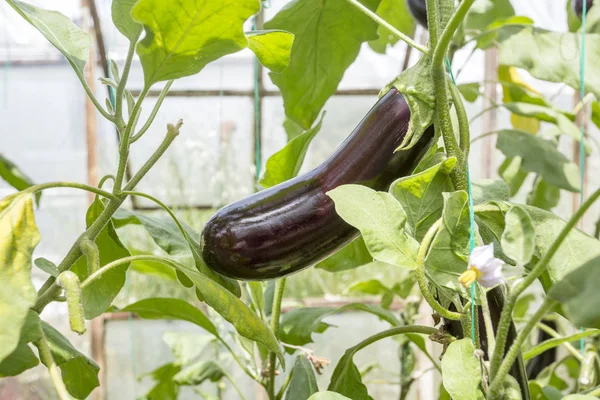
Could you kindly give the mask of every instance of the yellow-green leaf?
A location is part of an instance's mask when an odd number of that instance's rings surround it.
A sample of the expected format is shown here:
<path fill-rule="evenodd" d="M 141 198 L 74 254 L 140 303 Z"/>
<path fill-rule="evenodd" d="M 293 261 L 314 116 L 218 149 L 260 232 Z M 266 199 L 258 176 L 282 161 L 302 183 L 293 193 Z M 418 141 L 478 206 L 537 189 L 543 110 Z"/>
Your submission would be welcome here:
<path fill-rule="evenodd" d="M 291 51 L 294 39 L 294 35 L 290 32 L 279 30 L 264 30 L 260 31 L 247 32 L 248 44 L 249 49 L 253 51 L 262 65 L 276 73 L 281 73 L 289 66 Z"/>

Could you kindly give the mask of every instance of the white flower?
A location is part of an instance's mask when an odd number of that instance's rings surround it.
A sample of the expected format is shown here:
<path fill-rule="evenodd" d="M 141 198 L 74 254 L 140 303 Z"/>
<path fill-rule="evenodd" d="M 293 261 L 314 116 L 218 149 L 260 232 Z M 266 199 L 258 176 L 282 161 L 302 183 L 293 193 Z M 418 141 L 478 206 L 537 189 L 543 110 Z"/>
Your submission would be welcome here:
<path fill-rule="evenodd" d="M 468 270 L 463 273 L 459 278 L 459 280 L 464 286 L 469 287 L 476 279 L 483 287 L 490 288 L 502 282 L 502 269 L 504 262 L 499 259 L 494 257 L 494 248 L 493 243 L 488 245 L 477 247 L 474 249 L 470 256 Z"/>

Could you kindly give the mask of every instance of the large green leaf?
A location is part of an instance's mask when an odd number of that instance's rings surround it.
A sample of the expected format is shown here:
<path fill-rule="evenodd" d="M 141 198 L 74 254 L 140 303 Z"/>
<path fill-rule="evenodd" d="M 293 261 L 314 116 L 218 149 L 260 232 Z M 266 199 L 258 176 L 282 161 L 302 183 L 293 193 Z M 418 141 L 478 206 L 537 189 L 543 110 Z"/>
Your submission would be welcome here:
<path fill-rule="evenodd" d="M 557 150 L 554 142 L 542 138 L 525 132 L 510 130 L 503 130 L 498 132 L 497 148 L 503 152 L 508 158 L 521 157 L 521 169 L 530 172 L 534 172 L 542 176 L 548 183 L 567 190 L 577 192 L 580 188 L 578 167 L 563 154 Z M 533 154 L 537 155 L 534 157 L 530 156 Z"/>
<path fill-rule="evenodd" d="M 475 205 L 490 201 L 508 201 L 510 197 L 510 188 L 505 181 L 499 180 L 483 179 L 483 180 L 472 181 L 472 189 L 473 201 Z"/>
<path fill-rule="evenodd" d="M 368 394 L 368 390 L 362 381 L 361 374 L 353 360 L 353 357 L 356 352 L 355 348 L 349 348 L 344 354 L 338 362 L 332 374 L 328 390 L 336 392 L 346 396 L 351 396 L 352 400 L 372 400 L 372 397 Z"/>
<path fill-rule="evenodd" d="M 393 313 L 378 306 L 359 303 L 352 303 L 338 308 L 332 307 L 307 307 L 294 309 L 284 314 L 281 321 L 280 328 L 280 336 L 282 341 L 286 343 L 301 346 L 312 342 L 312 332 L 322 332 L 324 327 L 322 321 L 325 317 L 345 311 L 349 310 L 362 311 L 373 314 L 394 326 L 401 324 Z"/>
<path fill-rule="evenodd" d="M 33 185 L 34 185 L 33 181 L 16 165 L 0 153 L 0 177 L 10 185 L 19 191 L 21 191 Z M 41 196 L 41 191 L 36 194 L 36 204 L 39 205 L 39 201 Z"/>
<path fill-rule="evenodd" d="M 510 196 L 515 196 L 519 190 L 522 186 L 526 178 L 527 178 L 528 172 L 523 170 L 521 167 L 522 161 L 522 157 L 516 157 L 514 158 L 506 158 L 500 166 L 498 170 L 499 174 L 505 182 L 509 185 L 510 191 Z"/>
<path fill-rule="evenodd" d="M 481 369 L 480 362 L 475 356 L 475 349 L 470 338 L 465 338 L 450 343 L 442 359 L 441 364 L 443 380 L 443 385 L 452 398 L 464 400 L 483 400 L 484 397 L 479 387 L 481 380 Z"/>
<path fill-rule="evenodd" d="M 482 31 L 497 20 L 505 19 L 515 15 L 515 12 L 509 0 L 476 0 L 469 10 L 465 19 L 464 25 L 465 29 L 470 30 Z"/>
<path fill-rule="evenodd" d="M 320 131 L 325 113 L 323 113 L 318 123 L 313 127 L 295 137 L 285 145 L 286 146 L 274 154 L 267 160 L 264 174 L 259 182 L 265 188 L 271 187 L 295 177 L 298 173 L 303 163 L 310 144 L 315 135 Z"/>
<path fill-rule="evenodd" d="M 130 264 L 128 263 L 112 269 L 91 284 L 85 287 L 82 292 L 82 299 L 84 311 L 84 315 L 86 319 L 92 319 L 100 315 L 109 308 L 113 300 L 121 290 L 125 283 L 127 270 Z M 111 220 L 105 226 L 97 237 L 95 241 L 100 253 L 100 267 L 112 262 L 131 255 L 122 243 L 119 238 Z M 93 224 L 103 211 L 105 206 L 97 197 L 89 208 L 86 215 L 86 223 L 88 228 Z M 72 271 L 76 273 L 80 280 L 83 281 L 89 276 L 88 271 L 86 257 L 82 255 L 73 266 Z"/>
<path fill-rule="evenodd" d="M 125 37 L 131 41 L 137 40 L 143 29 L 143 26 L 134 20 L 131 14 L 133 6 L 136 4 L 137 0 L 113 0 L 111 8 L 112 19 L 115 26 Z"/>
<path fill-rule="evenodd" d="M 416 240 L 420 242 L 431 226 L 441 217 L 443 204 L 442 192 L 452 191 L 453 186 L 449 175 L 456 162 L 456 158 L 451 157 L 418 174 L 398 179 L 390 187 L 389 192 L 400 202 L 406 213 L 407 217 L 407 229 Z"/>
<path fill-rule="evenodd" d="M 307 399 L 319 390 L 314 370 L 311 362 L 306 357 L 304 354 L 299 354 L 296 358 L 293 368 L 291 372 L 292 376 L 289 386 L 286 392 L 285 400 Z"/>
<path fill-rule="evenodd" d="M 281 73 L 288 67 L 290 60 L 290 55 L 294 39 L 294 35 L 289 32 L 278 30 L 267 30 L 263 31 L 253 31 L 247 33 L 248 45 L 249 49 L 253 51 L 262 65 L 276 73 Z"/>
<path fill-rule="evenodd" d="M 531 191 L 528 195 L 527 200 L 527 204 L 549 211 L 558 205 L 560 200 L 560 188 L 550 184 L 543 179 L 538 177 L 535 181 Z"/>
<path fill-rule="evenodd" d="M 234 53 L 248 46 L 248 41 L 243 30 L 243 24 L 250 17 L 259 11 L 260 5 L 259 0 L 226 0 L 217 2 L 189 0 L 180 0 L 177 5 L 161 0 L 139 0 L 132 9 L 133 18 L 144 26 L 146 34 L 136 47 L 144 72 L 145 85 L 148 87 L 157 82 L 184 77 L 198 73 L 209 63 L 227 54 Z"/>
<path fill-rule="evenodd" d="M 38 365 L 39 361 L 36 356 L 28 345 L 28 343 L 38 340 L 41 336 L 40 319 L 38 314 L 31 310 L 28 313 L 22 328 L 18 344 L 14 351 L 5 358 L 0 364 L 0 377 L 10 376 L 14 376 Z"/>
<path fill-rule="evenodd" d="M 519 265 L 524 266 L 530 261 L 533 255 L 535 242 L 535 232 L 532 221 L 529 215 L 524 209 L 519 206 L 513 206 L 507 212 L 505 218 L 505 228 L 501 240 L 502 249 L 505 255 L 509 257 Z"/>
<path fill-rule="evenodd" d="M 187 385 L 194 386 L 199 385 L 206 381 L 217 382 L 226 375 L 222 367 L 216 362 L 212 360 L 203 361 L 203 360 L 185 367 L 173 377 L 174 382 L 180 385 Z"/>
<path fill-rule="evenodd" d="M 147 319 L 174 319 L 187 321 L 195 324 L 213 335 L 218 336 L 218 333 L 214 325 L 202 311 L 187 302 L 183 300 L 172 298 L 149 298 L 137 302 L 127 306 L 121 311 L 131 312 L 135 313 L 142 318 Z"/>
<path fill-rule="evenodd" d="M 286 115 L 306 129 L 311 127 L 328 98 L 336 91 L 345 71 L 356 58 L 359 52 L 362 42 L 377 39 L 377 25 L 363 13 L 343 0 L 293 0 L 264 25 L 266 29 L 282 29 L 295 34 L 290 63 L 287 69 L 282 74 L 270 73 L 271 79 L 279 88 L 282 93 Z M 362 0 L 369 9 L 375 10 L 379 2 L 378 0 Z"/>
<path fill-rule="evenodd" d="M 8 4 L 14 8 L 22 17 L 32 25 L 55 47 L 65 56 L 78 75 L 83 76 L 83 69 L 89 57 L 89 50 L 92 44 L 92 38 L 85 32 L 76 26 L 69 18 L 58 12 L 41 9 L 24 2 L 17 0 L 7 0 Z"/>
<path fill-rule="evenodd" d="M 385 20 L 401 32 L 411 37 L 415 30 L 415 23 L 409 11 L 405 1 L 389 0 L 381 0 L 377 8 L 376 13 Z M 376 52 L 381 54 L 385 54 L 387 47 L 395 45 L 399 40 L 397 36 L 393 34 L 386 28 L 379 24 L 377 31 L 379 38 L 368 42 L 369 46 Z"/>
<path fill-rule="evenodd" d="M 373 259 L 368 250 L 361 235 L 359 237 L 345 246 L 340 250 L 324 260 L 318 263 L 315 267 L 330 272 L 338 272 L 356 268 L 364 265 L 370 263 Z"/>
<path fill-rule="evenodd" d="M 0 362 L 15 350 L 19 342 L 22 328 L 26 321 L 29 309 L 36 301 L 36 292 L 31 280 L 32 252 L 40 240 L 40 236 L 35 221 L 32 196 L 27 193 L 20 192 L 0 200 L 0 280 L 2 288 L 0 292 Z"/>
<path fill-rule="evenodd" d="M 99 386 L 98 374 L 99 368 L 97 364 L 74 348 L 72 344 L 59 332 L 50 325 L 42 321 L 41 326 L 50 348 L 54 360 L 56 364 L 60 369 L 62 373 L 62 379 L 69 393 L 74 397 L 78 399 L 85 399 L 95 387 Z"/>
<path fill-rule="evenodd" d="M 200 254 L 199 245 L 198 246 L 200 235 L 190 227 L 184 223 L 180 222 L 185 232 L 185 237 L 173 219 L 169 218 L 159 218 L 146 215 L 142 213 L 123 209 L 119 209 L 113 216 L 114 225 L 118 228 L 130 224 L 141 224 L 150 235 L 157 245 L 171 256 L 188 256 L 191 252 L 196 268 L 203 274 L 226 288 L 237 296 L 241 296 L 241 290 L 238 283 L 234 280 L 217 274 L 205 265 Z"/>
<path fill-rule="evenodd" d="M 523 68 L 536 78 L 552 82 L 565 83 L 573 88 L 578 90 L 580 86 L 580 73 L 579 69 L 580 57 L 579 52 L 580 46 L 580 34 L 567 32 L 553 32 L 531 26 L 510 25 L 502 27 L 498 32 L 496 40 L 499 44 L 499 60 L 501 64 Z M 585 51 L 587 65 L 598 65 L 600 61 L 600 37 L 595 34 L 588 34 L 585 42 L 586 46 Z M 600 77 L 596 74 L 586 74 L 585 81 L 585 91 L 594 93 L 600 99 Z"/>
<path fill-rule="evenodd" d="M 600 328 L 600 294 L 597 284 L 600 278 L 600 256 L 590 260 L 576 269 L 569 273 L 553 286 L 548 293 L 549 297 L 561 302 L 570 319 L 577 325 L 587 327 Z"/>
<path fill-rule="evenodd" d="M 458 277 L 466 270 L 468 255 L 469 223 L 468 194 L 462 190 L 450 193 L 443 193 L 444 205 L 442 216 L 442 224 L 435 236 L 425 260 L 425 268 L 433 282 L 437 285 L 451 289 L 470 299 L 470 297 L 463 285 L 458 281 Z"/>
<path fill-rule="evenodd" d="M 367 247 L 374 259 L 413 270 L 417 267 L 416 260 L 416 255 L 419 245 L 417 241 L 405 232 L 405 227 L 407 216 L 400 203 L 389 193 L 377 192 L 362 185 L 343 185 L 327 193 L 334 201 L 336 211 L 346 222 L 360 230 Z"/>

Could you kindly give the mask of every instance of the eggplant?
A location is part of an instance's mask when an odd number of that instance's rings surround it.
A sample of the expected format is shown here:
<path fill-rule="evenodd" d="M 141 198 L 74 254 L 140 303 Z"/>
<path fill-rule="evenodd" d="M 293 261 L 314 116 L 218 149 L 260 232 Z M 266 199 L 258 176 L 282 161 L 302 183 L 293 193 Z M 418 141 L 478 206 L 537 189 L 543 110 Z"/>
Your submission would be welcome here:
<path fill-rule="evenodd" d="M 583 18 L 582 17 L 583 9 L 583 2 L 585 1 L 586 3 L 586 13 L 590 11 L 590 9 L 593 5 L 594 1 L 593 0 L 573 0 L 572 3 L 573 10 L 579 19 Z"/>
<path fill-rule="evenodd" d="M 549 349 L 531 359 L 527 364 L 527 375 L 529 380 L 536 379 L 539 374 L 547 367 L 554 363 L 557 358 L 557 347 Z M 537 344 L 553 338 L 548 333 L 540 329 L 538 335 Z M 555 321 L 550 320 L 544 322 L 549 328 L 556 330 L 557 326 Z"/>
<path fill-rule="evenodd" d="M 490 315 L 494 330 L 496 333 L 505 301 L 505 297 L 502 288 L 498 286 L 492 289 L 487 292 L 487 299 L 490 311 Z M 521 353 L 511 368 L 510 375 L 515 378 L 521 391 L 522 400 L 530 399 L 527 375 L 524 362 Z M 488 343 L 483 314 L 481 307 L 477 306 L 476 308 L 478 316 L 479 332 L 481 349 L 484 354 L 484 358 L 488 361 L 491 355 L 488 352 Z M 444 319 L 444 330 L 459 339 L 464 337 L 462 327 L 460 321 L 448 320 Z M 517 334 L 515 325 L 511 322 L 506 342 L 505 355 L 512 344 L 516 340 Z M 451 305 L 450 310 L 456 311 L 455 307 Z"/>
<path fill-rule="evenodd" d="M 409 11 L 415 20 L 422 26 L 426 29 L 428 28 L 426 0 L 405 0 Z"/>
<path fill-rule="evenodd" d="M 208 267 L 222 275 L 241 280 L 263 280 L 283 277 L 311 266 L 331 255 L 357 237 L 359 232 L 337 215 L 333 202 L 326 192 L 345 184 L 361 184 L 377 190 L 386 190 L 396 178 L 410 175 L 433 142 L 434 132 L 433 127 L 429 127 L 413 147 L 404 151 L 394 152 L 406 136 L 410 117 L 409 108 L 404 98 L 394 87 L 381 97 L 350 135 L 332 155 L 312 171 L 255 194 L 225 207 L 216 213 L 205 225 L 200 240 L 203 258 Z"/>

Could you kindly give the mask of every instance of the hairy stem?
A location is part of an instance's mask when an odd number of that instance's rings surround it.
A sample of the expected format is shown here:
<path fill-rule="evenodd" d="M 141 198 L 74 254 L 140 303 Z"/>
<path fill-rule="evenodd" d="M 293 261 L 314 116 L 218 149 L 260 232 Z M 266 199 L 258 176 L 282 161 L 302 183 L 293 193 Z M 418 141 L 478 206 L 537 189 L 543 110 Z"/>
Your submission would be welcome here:
<path fill-rule="evenodd" d="M 600 196 L 600 188 L 583 203 L 579 209 L 566 224 L 548 251 L 523 280 L 512 289 L 507 297 L 505 305 L 502 311 L 498 327 L 496 342 L 496 348 L 490 363 L 490 367 L 491 377 L 494 378 L 499 368 L 505 348 L 513 310 L 519 296 L 537 279 L 544 273 L 549 263 L 560 247 L 570 232 L 576 225 L 581 218 Z"/>
<path fill-rule="evenodd" d="M 136 134 L 131 137 L 131 143 L 135 143 L 139 139 L 140 139 L 149 128 L 153 122 L 170 88 L 174 81 L 170 79 L 165 85 L 158 97 L 156 103 L 149 116 L 147 120 L 142 127 Z"/>
<path fill-rule="evenodd" d="M 141 33 L 141 31 L 130 43 L 125 61 L 123 72 L 116 91 L 115 119 L 117 124 L 123 125 L 123 93 L 125 89 L 131 67 L 132 62 L 137 42 Z"/>
<path fill-rule="evenodd" d="M 536 327 L 545 332 L 553 338 L 562 339 L 562 336 L 558 332 L 542 322 L 537 322 Z M 578 360 L 581 361 L 583 360 L 583 356 L 581 355 L 579 350 L 577 350 L 570 342 L 562 343 L 570 354 Z"/>
<path fill-rule="evenodd" d="M 492 381 L 489 390 L 489 395 L 491 399 L 499 398 L 503 382 L 521 351 L 521 348 L 527 337 L 536 325 L 544 316 L 549 311 L 558 304 L 556 301 L 546 298 L 544 302 L 527 323 L 524 328 L 520 331 L 501 364 L 496 374 L 492 376 Z"/>
<path fill-rule="evenodd" d="M 92 274 L 99 269 L 100 265 L 100 256 L 98 247 L 94 241 L 87 239 L 81 241 L 80 247 L 82 252 L 86 257 L 88 276 Z"/>
<path fill-rule="evenodd" d="M 450 86 L 450 91 L 452 99 L 457 115 L 459 126 L 459 140 L 460 138 L 459 146 L 462 151 L 464 155 L 465 159 L 468 159 L 470 148 L 470 136 L 469 121 L 463 101 L 459 91 L 457 87 L 453 83 Z"/>
<path fill-rule="evenodd" d="M 73 67 L 76 73 L 76 74 L 89 98 L 96 108 L 100 114 L 110 122 L 116 123 L 116 118 L 103 108 L 103 107 L 98 101 L 93 91 L 88 84 L 82 72 L 69 61 L 69 62 Z"/>
<path fill-rule="evenodd" d="M 281 278 L 276 282 L 271 317 L 271 329 L 276 337 L 279 340 L 279 330 L 281 307 L 286 282 L 286 278 Z M 277 359 L 275 352 L 270 352 L 269 357 L 269 369 L 268 392 L 270 400 L 275 400 L 276 396 L 275 391 L 275 375 Z"/>
<path fill-rule="evenodd" d="M 60 400 L 71 400 L 72 398 L 67 390 L 62 378 L 61 373 L 53 358 L 47 339 L 43 331 L 42 332 L 41 337 L 33 344 L 38 348 L 40 359 L 44 365 L 48 368 L 52 382 L 56 390 Z"/>
<path fill-rule="evenodd" d="M 97 194 L 106 198 L 113 200 L 118 199 L 112 193 L 102 190 L 93 186 L 79 183 L 69 182 L 49 182 L 32 186 L 24 190 L 33 194 L 40 191 L 53 188 L 74 188 L 79 189 Z"/>
<path fill-rule="evenodd" d="M 425 273 L 425 258 L 430 245 L 442 223 L 440 218 L 428 231 L 423 239 L 418 251 L 417 260 L 417 266 L 416 270 L 417 280 L 420 290 L 424 298 L 434 311 L 444 318 L 452 320 L 460 320 L 463 316 L 463 314 L 451 311 L 442 306 L 435 298 L 429 290 Z"/>

